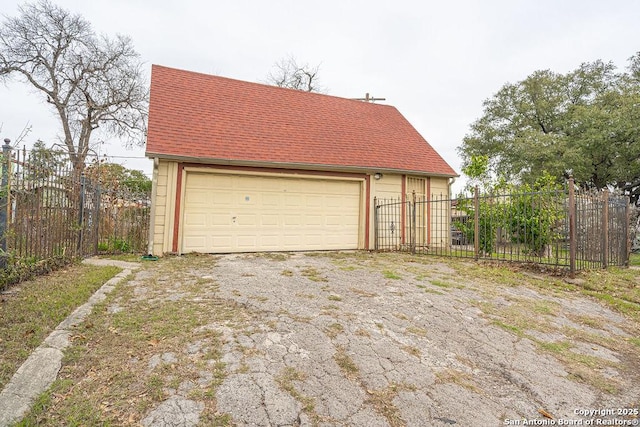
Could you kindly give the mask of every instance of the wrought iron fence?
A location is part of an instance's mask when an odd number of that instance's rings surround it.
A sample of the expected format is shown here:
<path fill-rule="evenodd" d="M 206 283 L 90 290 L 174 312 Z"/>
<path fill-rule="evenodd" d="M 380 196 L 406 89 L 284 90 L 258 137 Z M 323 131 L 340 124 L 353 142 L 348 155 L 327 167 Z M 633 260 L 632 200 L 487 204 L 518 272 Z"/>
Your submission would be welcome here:
<path fill-rule="evenodd" d="M 118 189 L 105 189 L 73 168 L 69 162 L 33 156 L 26 150 L 13 150 L 5 143 L 1 164 L 2 170 L 0 188 L 0 290 L 11 284 L 36 274 L 47 272 L 78 258 L 94 255 L 100 252 L 145 252 L 148 237 L 150 194 L 134 194 Z"/>
<path fill-rule="evenodd" d="M 423 196 L 413 193 L 399 199 L 375 200 L 375 250 L 407 251 L 457 257 L 543 264 L 575 271 L 582 269 L 628 264 L 630 249 L 630 207 L 628 197 L 609 193 L 577 190 L 571 182 L 565 190 L 556 191 L 479 195 L 477 191 L 473 196 L 453 199 L 440 195 Z"/>

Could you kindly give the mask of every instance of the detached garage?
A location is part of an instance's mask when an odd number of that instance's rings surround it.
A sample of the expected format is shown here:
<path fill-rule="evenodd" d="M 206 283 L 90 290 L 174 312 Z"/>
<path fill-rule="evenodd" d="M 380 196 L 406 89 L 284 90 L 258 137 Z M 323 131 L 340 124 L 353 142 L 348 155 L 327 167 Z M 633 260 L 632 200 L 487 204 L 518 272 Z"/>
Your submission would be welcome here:
<path fill-rule="evenodd" d="M 426 194 L 449 192 L 449 179 L 457 175 L 394 107 L 246 82 L 153 65 L 146 155 L 154 160 L 150 254 L 201 252 L 210 253 L 313 250 L 369 249 L 372 232 L 372 206 L 374 197 L 405 197 L 408 183 L 421 182 Z"/>

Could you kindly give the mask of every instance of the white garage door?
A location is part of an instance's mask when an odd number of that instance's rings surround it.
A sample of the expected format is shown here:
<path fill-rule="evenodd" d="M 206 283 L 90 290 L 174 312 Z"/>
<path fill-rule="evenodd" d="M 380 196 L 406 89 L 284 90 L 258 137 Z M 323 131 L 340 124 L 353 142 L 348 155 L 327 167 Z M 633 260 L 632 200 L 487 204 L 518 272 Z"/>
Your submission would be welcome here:
<path fill-rule="evenodd" d="M 229 175 L 189 172 L 186 176 L 182 242 L 182 252 L 226 252 L 349 249 L 358 249 L 360 209 L 360 181 L 271 177 L 240 175 Z"/>

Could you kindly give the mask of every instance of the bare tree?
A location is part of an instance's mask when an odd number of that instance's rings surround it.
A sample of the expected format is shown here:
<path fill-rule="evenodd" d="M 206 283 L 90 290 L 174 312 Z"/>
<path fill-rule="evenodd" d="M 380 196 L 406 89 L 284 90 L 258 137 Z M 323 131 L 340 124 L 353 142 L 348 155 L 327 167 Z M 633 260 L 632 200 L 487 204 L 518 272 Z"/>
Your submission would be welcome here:
<path fill-rule="evenodd" d="M 95 34 L 90 23 L 81 16 L 61 8 L 46 0 L 41 0 L 21 6 L 17 17 L 5 17 L 5 21 L 0 26 L 0 81 L 14 76 L 31 85 L 46 97 L 46 101 L 52 106 L 62 125 L 62 141 L 76 170 L 82 170 L 89 150 L 92 132 L 102 126 L 109 134 L 126 139 L 127 144 L 142 143 L 144 138 L 148 93 L 138 53 L 133 49 L 130 38 L 118 35 L 113 39 Z"/>
<path fill-rule="evenodd" d="M 307 63 L 303 64 L 298 64 L 297 60 L 292 56 L 288 56 L 275 63 L 272 71 L 268 74 L 266 82 L 276 86 L 305 91 L 312 92 L 324 92 L 324 88 L 319 83 L 319 78 L 318 74 L 320 69 L 320 65 L 311 66 Z"/>

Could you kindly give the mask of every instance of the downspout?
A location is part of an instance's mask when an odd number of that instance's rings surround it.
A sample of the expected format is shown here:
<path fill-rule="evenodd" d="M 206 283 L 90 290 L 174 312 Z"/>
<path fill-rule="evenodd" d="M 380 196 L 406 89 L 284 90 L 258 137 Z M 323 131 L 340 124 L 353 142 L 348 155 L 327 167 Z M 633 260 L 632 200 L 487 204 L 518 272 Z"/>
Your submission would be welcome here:
<path fill-rule="evenodd" d="M 456 182 L 456 178 L 455 177 L 451 177 L 450 179 L 449 177 L 448 190 L 448 198 L 451 200 L 453 196 L 451 191 L 452 185 Z"/>
<path fill-rule="evenodd" d="M 153 257 L 154 238 L 155 232 L 156 212 L 157 200 L 156 202 L 157 194 L 158 176 L 159 160 L 156 156 L 153 160 L 152 189 L 151 199 L 150 222 L 149 228 L 148 249 L 148 255 Z"/>

